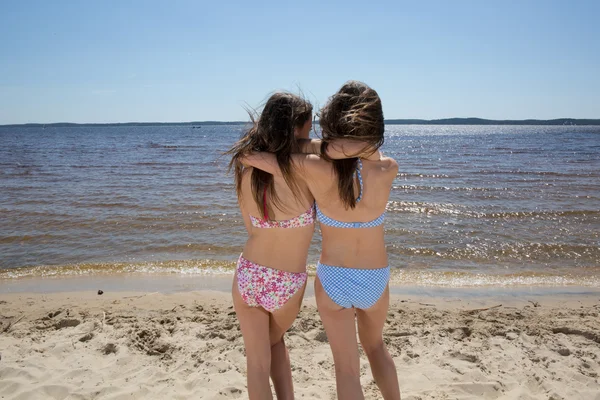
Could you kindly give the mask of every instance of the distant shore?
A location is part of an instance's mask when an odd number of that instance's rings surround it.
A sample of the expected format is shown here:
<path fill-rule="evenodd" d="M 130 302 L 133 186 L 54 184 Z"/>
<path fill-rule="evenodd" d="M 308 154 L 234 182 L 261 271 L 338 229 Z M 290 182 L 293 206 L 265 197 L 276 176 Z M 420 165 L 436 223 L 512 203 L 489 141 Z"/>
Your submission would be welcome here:
<path fill-rule="evenodd" d="M 590 125 L 596 125 L 600 126 L 600 119 L 581 119 L 563 118 L 547 120 L 530 119 L 520 120 L 494 120 L 478 118 L 449 118 L 432 120 L 418 119 L 389 119 L 384 122 L 389 125 L 551 125 L 555 126 Z M 113 123 L 71 123 L 67 122 L 49 123 L 40 123 L 10 124 L 0 125 L 0 128 L 23 127 L 43 128 L 46 127 L 94 127 L 135 126 L 186 126 L 197 127 L 213 125 L 243 125 L 248 124 L 248 121 L 193 121 L 191 122 L 135 122 Z"/>

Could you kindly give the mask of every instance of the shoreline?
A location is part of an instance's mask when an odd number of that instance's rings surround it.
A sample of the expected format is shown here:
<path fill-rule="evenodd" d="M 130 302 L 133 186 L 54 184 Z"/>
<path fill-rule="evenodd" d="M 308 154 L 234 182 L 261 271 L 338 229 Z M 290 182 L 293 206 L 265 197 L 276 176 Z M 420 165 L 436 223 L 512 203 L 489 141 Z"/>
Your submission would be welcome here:
<path fill-rule="evenodd" d="M 169 292 L 203 289 L 229 290 L 232 277 L 235 271 L 235 261 L 223 260 L 201 259 L 197 260 L 181 260 L 129 263 L 125 262 L 70 264 L 0 269 L 0 293 L 11 291 L 61 291 L 70 290 L 72 285 L 81 285 L 86 288 L 103 285 L 118 291 L 137 290 L 155 290 Z M 600 266 L 567 269 L 567 268 L 544 270 L 477 270 L 414 268 L 391 268 L 390 286 L 412 290 L 422 288 L 439 291 L 450 290 L 518 292 L 583 293 L 600 291 Z M 315 277 L 317 267 L 313 264 L 307 264 L 308 277 Z"/>
<path fill-rule="evenodd" d="M 0 296 L 25 294 L 40 295 L 75 293 L 85 294 L 90 293 L 96 295 L 99 289 L 106 293 L 159 293 L 165 295 L 199 292 L 229 294 L 231 290 L 232 275 L 203 275 L 117 274 L 105 275 L 36 277 L 0 280 Z M 518 303 L 522 298 L 551 300 L 553 304 L 557 298 L 564 302 L 596 300 L 600 298 L 600 288 L 585 286 L 501 286 L 449 287 L 408 284 L 398 284 L 390 281 L 390 293 L 392 297 L 399 298 L 411 297 L 434 301 L 444 299 L 451 301 L 463 299 L 475 302 L 484 302 L 488 299 L 499 299 L 505 304 Z M 309 276 L 304 299 L 314 298 L 314 277 Z"/>

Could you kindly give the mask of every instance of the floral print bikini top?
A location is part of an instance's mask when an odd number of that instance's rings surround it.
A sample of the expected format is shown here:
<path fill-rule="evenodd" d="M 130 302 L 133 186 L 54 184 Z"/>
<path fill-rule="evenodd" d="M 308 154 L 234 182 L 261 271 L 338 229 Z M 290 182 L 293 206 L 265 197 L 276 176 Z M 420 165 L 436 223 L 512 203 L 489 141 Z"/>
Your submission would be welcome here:
<path fill-rule="evenodd" d="M 266 187 L 265 189 L 263 199 L 264 214 L 266 218 L 262 219 L 250 215 L 250 219 L 253 227 L 260 228 L 298 228 L 314 224 L 316 217 L 316 212 L 314 203 L 307 211 L 291 219 L 285 220 L 270 220 L 268 214 L 266 203 Z"/>

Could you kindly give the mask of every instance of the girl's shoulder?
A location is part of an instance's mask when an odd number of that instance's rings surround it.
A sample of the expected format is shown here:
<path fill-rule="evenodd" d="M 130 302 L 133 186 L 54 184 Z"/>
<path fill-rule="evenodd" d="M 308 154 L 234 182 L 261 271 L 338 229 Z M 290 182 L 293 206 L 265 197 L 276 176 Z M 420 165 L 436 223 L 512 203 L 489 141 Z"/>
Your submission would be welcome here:
<path fill-rule="evenodd" d="M 399 167 L 397 161 L 394 159 L 390 157 L 383 156 L 381 159 L 382 163 L 382 168 L 391 172 L 397 173 Z"/>
<path fill-rule="evenodd" d="M 373 162 L 379 172 L 385 174 L 396 175 L 398 170 L 398 164 L 394 158 L 388 157 L 382 155 L 377 161 L 369 161 Z"/>

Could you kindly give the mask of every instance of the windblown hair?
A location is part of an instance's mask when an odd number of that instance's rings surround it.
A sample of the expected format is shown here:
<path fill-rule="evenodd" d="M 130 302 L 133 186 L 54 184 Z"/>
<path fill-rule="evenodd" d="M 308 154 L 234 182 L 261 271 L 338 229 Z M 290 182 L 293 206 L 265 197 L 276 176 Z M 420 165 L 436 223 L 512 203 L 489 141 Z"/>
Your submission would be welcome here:
<path fill-rule="evenodd" d="M 295 128 L 301 128 L 312 117 L 312 105 L 301 97 L 285 92 L 277 92 L 268 99 L 260 115 L 256 116 L 255 112 L 248 111 L 252 125 L 226 154 L 233 155 L 229 165 L 229 171 L 234 170 L 237 197 L 241 199 L 242 179 L 244 168 L 239 158 L 254 152 L 269 152 L 275 155 L 285 181 L 297 199 L 301 197 L 301 192 L 294 178 L 291 156 L 293 152 L 299 151 L 294 134 Z M 254 199 L 263 218 L 266 218 L 263 205 L 264 195 L 268 190 L 274 206 L 283 211 L 284 207 L 274 189 L 273 180 L 273 175 L 255 168 L 252 172 L 251 179 L 251 186 Z M 267 212 L 273 209 L 267 205 Z"/>
<path fill-rule="evenodd" d="M 377 92 L 364 83 L 357 81 L 348 81 L 330 99 L 321 111 L 320 118 L 320 124 L 322 131 L 322 137 L 321 152 L 322 156 L 333 164 L 334 170 L 338 178 L 338 193 L 346 209 L 356 207 L 356 200 L 354 192 L 354 176 L 357 166 L 357 158 L 333 160 L 326 156 L 326 150 L 330 141 L 341 138 L 358 140 L 364 142 L 367 149 L 376 151 L 384 144 L 384 119 L 381 101 Z"/>

